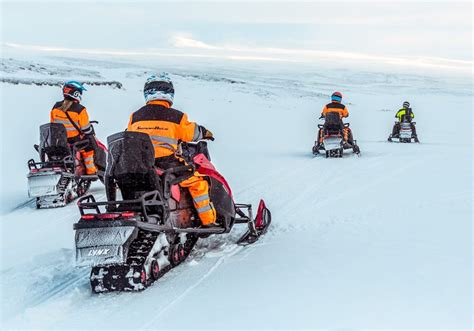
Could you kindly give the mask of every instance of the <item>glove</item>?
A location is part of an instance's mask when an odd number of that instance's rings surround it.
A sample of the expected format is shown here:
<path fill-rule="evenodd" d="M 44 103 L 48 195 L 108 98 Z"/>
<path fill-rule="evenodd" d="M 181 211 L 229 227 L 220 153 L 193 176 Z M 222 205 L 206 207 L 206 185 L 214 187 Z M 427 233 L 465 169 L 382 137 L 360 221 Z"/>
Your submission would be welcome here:
<path fill-rule="evenodd" d="M 204 134 L 203 138 L 209 140 L 213 141 L 216 139 L 213 137 L 213 133 L 210 131 L 206 129 Z"/>
<path fill-rule="evenodd" d="M 202 134 L 203 139 L 214 141 L 213 133 L 205 128 L 206 127 L 201 126 L 200 127 Z"/>

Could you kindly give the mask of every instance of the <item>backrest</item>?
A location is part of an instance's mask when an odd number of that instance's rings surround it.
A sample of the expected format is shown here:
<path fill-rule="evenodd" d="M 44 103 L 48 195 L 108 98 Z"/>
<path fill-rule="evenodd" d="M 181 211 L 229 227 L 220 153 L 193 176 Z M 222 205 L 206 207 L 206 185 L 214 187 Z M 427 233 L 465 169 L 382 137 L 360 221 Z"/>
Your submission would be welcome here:
<path fill-rule="evenodd" d="M 67 141 L 67 134 L 66 129 L 64 125 L 59 123 L 48 123 L 40 126 L 40 146 L 39 150 L 42 162 L 46 161 L 45 160 L 45 156 L 48 156 L 48 160 L 52 161 L 61 160 L 67 156 L 71 155 L 71 151 Z"/>
<path fill-rule="evenodd" d="M 401 117 L 401 122 L 411 123 L 412 119 L 409 113 L 406 114 Z"/>
<path fill-rule="evenodd" d="M 342 130 L 342 122 L 339 113 L 335 112 L 330 112 L 325 114 L 325 128 L 328 130 Z"/>
<path fill-rule="evenodd" d="M 161 181 L 154 168 L 154 149 L 151 140 L 147 134 L 139 132 L 134 132 L 124 131 L 107 137 L 108 147 L 107 164 L 105 177 L 109 178 L 113 178 L 119 187 L 122 193 L 123 199 L 133 199 L 137 198 L 144 192 L 161 189 Z"/>

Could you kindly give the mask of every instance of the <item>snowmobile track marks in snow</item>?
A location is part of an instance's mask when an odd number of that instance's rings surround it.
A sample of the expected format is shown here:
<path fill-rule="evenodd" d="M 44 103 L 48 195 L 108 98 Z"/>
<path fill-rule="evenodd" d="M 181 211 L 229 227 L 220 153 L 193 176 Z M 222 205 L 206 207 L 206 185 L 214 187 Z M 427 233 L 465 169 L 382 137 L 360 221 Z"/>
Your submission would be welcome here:
<path fill-rule="evenodd" d="M 158 314 L 154 317 L 147 323 L 139 329 L 150 329 L 157 328 L 153 325 L 158 321 L 161 316 L 183 299 L 187 296 L 212 274 L 224 263 L 226 259 L 231 257 L 235 255 L 248 246 L 243 246 L 235 245 L 235 248 L 229 252 L 219 257 L 212 267 L 192 285 L 187 287 L 184 291 L 157 313 Z"/>

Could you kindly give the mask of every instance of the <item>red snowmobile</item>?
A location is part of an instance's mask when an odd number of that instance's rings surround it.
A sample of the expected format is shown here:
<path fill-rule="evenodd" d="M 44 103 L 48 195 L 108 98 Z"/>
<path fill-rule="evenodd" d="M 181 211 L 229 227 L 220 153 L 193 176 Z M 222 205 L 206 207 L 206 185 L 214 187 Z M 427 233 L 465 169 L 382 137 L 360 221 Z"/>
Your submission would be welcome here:
<path fill-rule="evenodd" d="M 72 201 L 76 197 L 80 197 L 87 193 L 92 181 L 99 179 L 103 180 L 103 176 L 106 164 L 106 148 L 93 136 L 93 143 L 89 140 L 80 141 L 72 145 L 68 143 L 66 129 L 63 124 L 53 123 L 48 123 L 40 126 L 40 145 L 34 145 L 40 157 L 39 163 L 31 159 L 28 162 L 29 172 L 27 176 L 28 180 L 28 191 L 29 197 L 36 198 L 36 208 L 48 208 L 61 207 Z M 92 144 L 95 151 L 94 161 L 98 171 L 98 175 L 86 175 L 85 166 L 79 151 L 90 144 Z M 98 123 L 94 121 L 90 123 Z"/>
<path fill-rule="evenodd" d="M 187 164 L 163 170 L 154 166 L 154 149 L 148 134 L 124 131 L 108 137 L 109 152 L 105 180 L 108 201 L 97 202 L 92 195 L 82 197 L 78 202 L 81 218 L 75 225 L 76 266 L 92 266 L 90 281 L 93 292 L 122 291 L 134 291 L 144 289 L 168 271 L 185 260 L 199 239 L 214 234 L 229 233 L 235 224 L 247 224 L 248 230 L 237 242 L 242 245 L 251 244 L 266 232 L 271 222 L 271 215 L 262 199 L 254 219 L 250 204 L 238 204 L 234 202 L 232 192 L 224 177 L 218 173 L 210 161 L 206 142 L 202 141 L 195 143 L 180 143 L 177 153 Z M 210 198 L 217 212 L 217 222 L 220 227 L 202 227 L 188 190 L 181 188 L 178 184 L 192 176 L 195 171 L 205 175 L 210 185 Z M 120 189 L 123 200 L 116 200 L 116 188 Z"/>

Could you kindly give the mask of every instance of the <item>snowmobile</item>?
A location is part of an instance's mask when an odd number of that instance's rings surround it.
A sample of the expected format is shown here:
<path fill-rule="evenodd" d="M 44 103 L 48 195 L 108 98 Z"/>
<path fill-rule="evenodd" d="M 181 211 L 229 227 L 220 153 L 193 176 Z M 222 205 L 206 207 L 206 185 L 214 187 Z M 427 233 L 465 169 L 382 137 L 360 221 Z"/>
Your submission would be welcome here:
<path fill-rule="evenodd" d="M 399 143 L 411 143 L 413 139 L 413 141 L 419 143 L 419 141 L 417 135 L 415 135 L 413 131 L 412 126 L 416 125 L 416 122 L 411 122 L 411 118 L 407 116 L 403 116 L 402 121 L 403 122 L 396 122 L 395 125 L 399 125 L 399 130 L 398 134 L 393 135 L 392 133 L 388 138 L 388 141 L 390 142 L 398 141 L 396 140 L 397 138 Z"/>
<path fill-rule="evenodd" d="M 318 128 L 323 131 L 322 143 L 319 144 L 317 139 L 312 150 L 314 156 L 321 154 L 324 150 L 326 158 L 333 157 L 342 157 L 345 149 L 352 149 L 355 154 L 359 155 L 361 150 L 352 136 L 352 132 L 350 128 L 350 123 L 342 123 L 338 114 L 334 112 L 329 112 L 325 118 L 325 124 L 318 124 Z M 349 137 L 348 142 L 345 142 L 343 136 L 344 129 L 349 130 Z"/>
<path fill-rule="evenodd" d="M 108 155 L 105 179 L 107 201 L 96 201 L 92 194 L 79 199 L 78 203 L 81 219 L 73 226 L 75 234 L 76 266 L 91 266 L 90 281 L 92 291 L 96 293 L 115 291 L 136 291 L 143 290 L 170 270 L 185 260 L 199 239 L 215 234 L 229 233 L 236 224 L 246 224 L 248 228 L 236 243 L 246 245 L 256 242 L 266 232 L 271 222 L 271 213 L 261 199 L 254 219 L 251 204 L 239 204 L 234 202 L 231 189 L 225 179 L 214 167 L 211 162 L 206 142 L 189 143 L 179 142 L 175 155 L 186 162 L 163 171 L 155 166 L 153 145 L 148 135 L 143 133 L 124 131 L 108 137 Z M 210 198 L 217 213 L 217 227 L 202 227 L 188 190 L 180 187 L 179 183 L 191 177 L 197 171 L 208 180 L 210 189 Z M 118 188 L 123 199 L 117 201 L 116 194 Z"/>
<path fill-rule="evenodd" d="M 28 182 L 28 194 L 30 198 L 35 198 L 37 208 L 49 208 L 62 207 L 76 198 L 86 194 L 92 182 L 103 177 L 106 159 L 105 148 L 100 142 L 96 140 L 95 145 L 95 155 L 94 160 L 98 170 L 98 175 L 86 175 L 85 166 L 81 157 L 79 151 L 85 148 L 91 142 L 87 141 L 81 141 L 71 145 L 68 143 L 66 129 L 63 124 L 55 123 L 48 123 L 40 126 L 40 145 L 33 145 L 41 158 L 38 163 L 33 159 L 29 159 L 28 164 L 29 172 L 27 176 Z"/>

